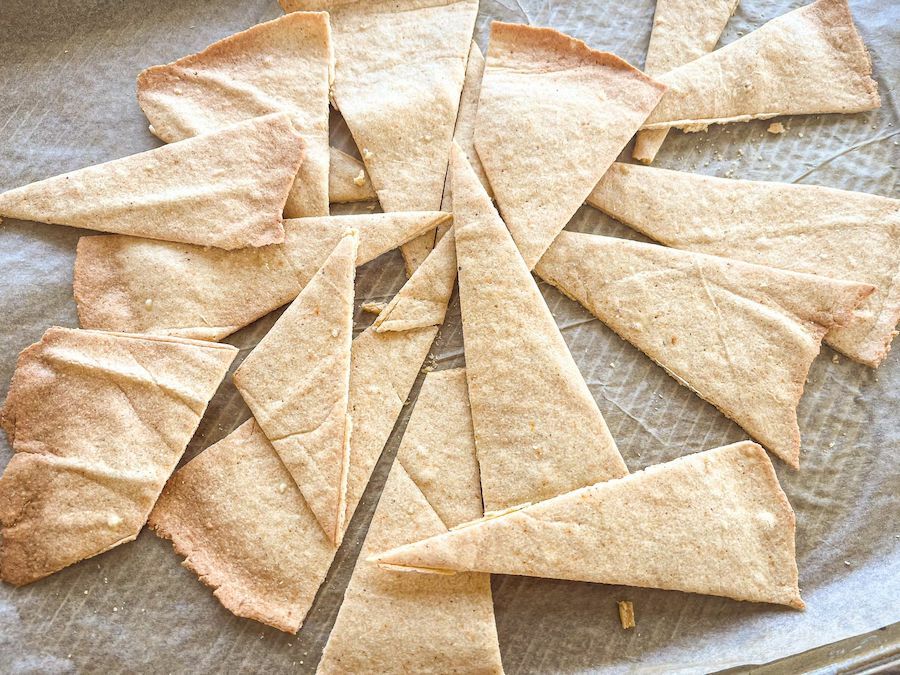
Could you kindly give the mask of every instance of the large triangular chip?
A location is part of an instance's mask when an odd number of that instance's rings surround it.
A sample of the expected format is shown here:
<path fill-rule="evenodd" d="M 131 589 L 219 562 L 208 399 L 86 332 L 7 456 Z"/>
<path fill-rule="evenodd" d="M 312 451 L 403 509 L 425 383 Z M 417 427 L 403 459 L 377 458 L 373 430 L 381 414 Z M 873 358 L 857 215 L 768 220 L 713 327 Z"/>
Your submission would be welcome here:
<path fill-rule="evenodd" d="M 274 112 L 286 112 L 303 138 L 305 150 L 304 159 L 284 207 L 285 217 L 328 215 L 329 167 L 329 88 L 333 73 L 333 58 L 327 13 L 299 13 L 260 24 L 216 42 L 199 53 L 190 55 L 168 64 L 151 67 L 140 73 L 137 83 L 138 102 L 151 124 L 150 130 L 164 142 L 175 142 L 250 118 Z"/>
<path fill-rule="evenodd" d="M 348 227 L 359 231 L 360 239 L 357 261 L 360 265 L 451 218 L 449 214 L 438 212 L 375 214 L 285 220 L 285 245 L 229 251 L 122 236 L 83 236 L 78 243 L 75 263 L 74 292 L 80 321 L 83 327 L 177 335 L 217 341 L 294 299 L 321 265 Z"/>
<path fill-rule="evenodd" d="M 613 54 L 595 51 L 580 41 L 551 29 L 493 22 L 475 127 L 475 146 L 502 215 L 530 270 L 569 220 L 660 99 L 664 88 Z"/>
<path fill-rule="evenodd" d="M 782 15 L 742 38 L 659 77 L 669 89 L 644 125 L 646 129 L 682 128 L 686 131 L 704 130 L 709 125 L 769 118 L 786 114 L 852 113 L 871 110 L 880 106 L 876 82 L 871 78 L 872 66 L 865 46 L 853 22 L 846 0 L 818 0 L 811 4 Z"/>
<path fill-rule="evenodd" d="M 317 673 L 377 672 L 392 673 L 454 672 L 463 663 L 467 672 L 502 673 L 488 574 L 469 574 L 438 576 L 385 571 L 366 559 L 374 553 L 446 531 L 447 527 L 481 515 L 480 493 L 464 372 L 459 370 L 428 374 L 425 380 L 345 594 L 343 602 Z M 425 486 L 415 478 L 425 476 Z"/>
<path fill-rule="evenodd" d="M 802 609 L 795 553 L 795 517 L 765 452 L 758 445 L 745 441 L 656 465 L 626 477 L 590 486 L 529 506 L 471 523 L 449 532 L 378 555 L 377 561 L 392 568 L 413 568 L 425 571 L 472 571 L 531 576 L 655 588 L 722 596 L 745 601 L 775 603 Z"/>
<path fill-rule="evenodd" d="M 257 118 L 214 132 L 116 160 L 66 173 L 0 194 L 0 216 L 228 249 L 283 242 L 282 209 L 303 155 L 303 142 L 286 113 Z"/>
<path fill-rule="evenodd" d="M 677 0 L 657 0 L 644 69 L 648 75 L 656 77 L 707 54 L 715 47 L 729 19 L 737 7 L 739 0 L 717 0 L 709 2 L 684 2 Z M 640 131 L 636 136 L 633 157 L 639 161 L 647 163 L 652 162 L 666 137 L 669 129 Z"/>
<path fill-rule="evenodd" d="M 368 0 L 364 3 L 341 0 L 279 0 L 285 11 L 324 10 L 330 13 L 335 57 L 334 101 L 356 141 L 384 212 L 439 210 L 469 49 L 478 10 L 478 0 Z M 402 247 L 410 275 L 433 248 L 434 235 L 430 233 Z"/>
<path fill-rule="evenodd" d="M 353 332 L 354 286 L 358 234 L 351 230 L 339 242 L 320 269 L 233 374 L 233 382 L 291 475 L 330 540 L 339 545 L 343 535 L 351 424 L 348 408 L 351 344 Z"/>
<path fill-rule="evenodd" d="M 800 436 L 796 410 L 810 366 L 828 329 L 850 321 L 854 308 L 874 290 L 868 285 L 800 273 L 622 239 L 566 232 L 561 234 L 536 268 L 540 276 L 580 303 L 622 337 L 635 345 L 672 375 L 741 426 L 749 434 L 791 466 L 799 467 Z"/>
<path fill-rule="evenodd" d="M 164 485 L 180 459 L 208 404 L 238 351 L 234 347 L 182 339 L 55 328 L 50 328 L 39 342 L 21 352 L 0 420 L 14 454 L 0 480 L 0 523 L 3 535 L 0 550 L 0 579 L 18 585 L 30 583 L 74 563 L 136 539 Z"/>
<path fill-rule="evenodd" d="M 553 497 L 560 493 L 626 474 L 627 470 L 603 418 L 535 282 L 510 235 L 459 148 L 454 146 L 451 161 L 455 237 L 459 272 L 460 300 L 468 382 L 486 512 Z"/>
<path fill-rule="evenodd" d="M 887 356 L 900 316 L 900 200 L 818 186 L 724 179 L 695 174 L 614 163 L 587 202 L 659 242 L 675 247 L 793 270 L 866 283 L 876 288 L 845 326 L 833 326 L 823 341 L 850 357 L 874 368 Z"/>
<path fill-rule="evenodd" d="M 150 517 L 149 523 L 159 536 L 172 540 L 177 553 L 186 557 L 184 565 L 210 587 L 223 606 L 236 615 L 261 622 L 293 634 L 299 629 L 331 564 L 336 551 L 275 451 L 255 421 L 250 419 L 226 437 L 204 451 L 177 472 L 168 483 Z"/>

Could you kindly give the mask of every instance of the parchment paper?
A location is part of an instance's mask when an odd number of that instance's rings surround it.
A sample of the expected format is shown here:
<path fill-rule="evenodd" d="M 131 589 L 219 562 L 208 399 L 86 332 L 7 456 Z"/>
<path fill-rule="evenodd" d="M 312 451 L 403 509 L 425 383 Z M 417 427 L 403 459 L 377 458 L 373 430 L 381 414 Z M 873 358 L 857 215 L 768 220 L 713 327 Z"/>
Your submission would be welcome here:
<path fill-rule="evenodd" d="M 799 411 L 803 445 L 800 473 L 774 463 L 798 518 L 798 556 L 806 613 L 681 593 L 497 576 L 493 587 L 503 660 L 508 673 L 615 671 L 694 672 L 765 662 L 900 621 L 900 559 L 897 452 L 900 346 L 876 373 L 822 348 Z M 145 530 L 137 540 L 24 588 L 0 587 L 0 672 L 312 672 L 321 653 L 408 414 L 408 407 L 391 439 L 326 582 L 299 636 L 290 636 L 229 614 L 181 563 L 169 544 Z M 135 101 L 135 78 L 140 69 L 194 52 L 219 38 L 281 14 L 274 0 L 191 2 L 180 0 L 0 0 L 0 190 L 157 146 Z M 898 111 L 895 89 L 900 79 L 900 6 L 887 0 L 851 0 L 853 13 L 872 54 L 884 107 L 865 115 L 785 118 L 786 135 L 768 135 L 765 122 L 717 127 L 705 134 L 670 133 L 656 165 L 725 176 L 813 183 L 897 197 Z M 631 470 L 744 438 L 743 432 L 573 303 L 541 283 L 546 298 Z M 52 325 L 77 326 L 70 281 L 78 230 L 12 221 L 0 226 L 0 395 L 5 396 L 17 353 Z M 553 26 L 642 65 L 652 19 L 654 0 L 554 2 L 550 0 L 483 0 L 476 33 L 483 49 L 490 18 Z M 229 380 L 221 387 L 186 454 L 185 461 L 238 426 L 249 414 Z M 403 265 L 396 251 L 366 266 L 358 276 L 358 301 L 388 299 L 403 283 Z M 726 43 L 804 2 L 800 0 L 744 0 L 722 38 Z M 457 366 L 464 362 L 456 301 L 433 351 L 438 369 Z M 584 206 L 569 228 L 636 238 L 633 232 Z M 275 320 L 271 315 L 227 340 L 248 351 Z M 633 600 L 638 628 L 626 632 L 619 627 L 615 600 Z M 335 115 L 333 143 L 348 148 L 346 129 Z M 0 462 L 5 465 L 11 453 L 5 439 L 0 442 Z M 372 318 L 357 312 L 359 330 Z"/>

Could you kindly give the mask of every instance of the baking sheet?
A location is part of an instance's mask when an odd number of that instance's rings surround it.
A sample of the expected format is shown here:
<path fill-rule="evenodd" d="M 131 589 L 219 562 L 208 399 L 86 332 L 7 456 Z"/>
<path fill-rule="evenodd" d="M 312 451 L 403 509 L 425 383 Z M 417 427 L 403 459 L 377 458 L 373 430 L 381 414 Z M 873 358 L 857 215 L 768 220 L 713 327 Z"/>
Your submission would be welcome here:
<path fill-rule="evenodd" d="M 799 411 L 803 437 L 802 470 L 796 474 L 776 460 L 777 473 L 798 517 L 797 550 L 806 612 L 679 593 L 512 577 L 494 577 L 493 588 L 503 661 L 508 673 L 613 671 L 700 672 L 769 661 L 900 621 L 900 559 L 897 452 L 899 448 L 900 354 L 894 352 L 876 373 L 822 348 Z M 21 589 L 0 585 L 0 672 L 107 672 L 313 671 L 334 619 L 356 555 L 408 415 L 408 408 L 397 426 L 304 628 L 294 637 L 230 615 L 180 562 L 169 544 L 145 530 L 136 541 Z M 222 0 L 213 3 L 176 0 L 0 0 L 0 190 L 157 146 L 136 103 L 134 78 L 142 68 L 194 52 L 215 40 L 281 13 L 274 0 Z M 813 183 L 897 197 L 898 113 L 895 89 L 900 78 L 900 5 L 882 0 L 850 0 L 854 16 L 872 53 L 883 109 L 862 115 L 784 118 L 787 134 L 768 135 L 765 122 L 717 127 L 705 134 L 671 133 L 655 165 L 725 176 Z M 631 470 L 744 438 L 743 432 L 569 300 L 541 282 L 541 288 Z M 0 395 L 5 396 L 17 353 L 52 325 L 77 326 L 70 281 L 78 230 L 12 221 L 0 226 Z M 654 0 L 554 2 L 550 0 L 483 0 L 476 36 L 484 49 L 490 18 L 552 26 L 642 65 L 652 19 Z M 250 415 L 229 380 L 221 386 L 184 460 L 227 434 Z M 396 251 L 364 267 L 358 275 L 358 300 L 387 299 L 403 284 L 402 262 Z M 725 44 L 804 2 L 800 0 L 745 0 L 723 35 Z M 456 299 L 433 352 L 439 369 L 464 364 Z M 637 234 L 584 206 L 569 229 L 638 238 Z M 228 339 L 246 353 L 275 321 L 271 315 Z M 627 632 L 619 628 L 615 600 L 633 600 L 638 628 Z M 335 115 L 333 142 L 348 148 L 346 129 Z M 4 437 L 0 444 L 0 463 L 5 464 L 11 453 Z M 372 318 L 357 311 L 357 328 L 363 329 Z"/>

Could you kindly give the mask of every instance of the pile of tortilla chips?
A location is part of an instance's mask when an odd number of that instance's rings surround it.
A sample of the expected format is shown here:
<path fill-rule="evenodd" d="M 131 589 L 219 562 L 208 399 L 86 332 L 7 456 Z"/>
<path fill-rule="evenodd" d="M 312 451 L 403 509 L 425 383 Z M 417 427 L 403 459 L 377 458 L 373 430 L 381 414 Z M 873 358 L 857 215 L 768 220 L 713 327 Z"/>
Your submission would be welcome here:
<path fill-rule="evenodd" d="M 0 216 L 106 231 L 79 239 L 75 258 L 74 293 L 81 329 L 54 327 L 21 354 L 0 419 L 14 453 L 0 480 L 0 579 L 22 586 L 136 538 L 145 524 L 167 540 L 228 611 L 290 633 L 300 630 L 420 372 L 458 287 L 467 367 L 426 374 L 321 661 L 320 672 L 503 672 L 488 575 L 509 574 L 697 593 L 802 609 L 795 551 L 795 516 L 768 453 L 799 470 L 802 444 L 796 409 L 821 342 L 874 369 L 887 357 L 900 315 L 900 200 L 827 187 L 731 180 L 616 162 L 633 137 L 633 158 L 649 165 L 672 127 L 686 131 L 782 115 L 861 112 L 881 105 L 871 63 L 845 0 L 818 0 L 773 20 L 725 47 L 714 49 L 738 0 L 694 4 L 658 0 L 645 72 L 554 29 L 493 22 L 485 57 L 473 40 L 479 0 L 280 0 L 286 14 L 139 75 L 137 99 L 162 147 L 0 193 Z M 532 274 L 559 289 L 740 426 L 750 439 L 630 472 Z M 193 460 L 175 469 L 239 350 L 218 341 L 287 304 L 270 329 L 231 375 L 252 416 Z M 357 283 L 356 268 L 399 247 L 410 278 L 389 302 L 374 305 Z M 562 231 L 586 201 L 660 244 Z M 331 106 L 346 120 L 361 159 L 328 146 Z M 383 213 L 330 216 L 330 203 L 378 200 Z M 377 314 L 354 338 L 359 307 Z M 631 629 L 641 612 L 623 601 Z"/>

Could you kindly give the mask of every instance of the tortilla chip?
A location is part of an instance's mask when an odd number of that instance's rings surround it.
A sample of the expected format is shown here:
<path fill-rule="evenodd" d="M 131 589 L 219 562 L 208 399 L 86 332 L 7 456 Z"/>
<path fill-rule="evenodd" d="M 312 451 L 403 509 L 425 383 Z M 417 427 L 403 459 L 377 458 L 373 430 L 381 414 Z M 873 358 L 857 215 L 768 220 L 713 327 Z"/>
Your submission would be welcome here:
<path fill-rule="evenodd" d="M 351 229 L 339 242 L 321 268 L 234 373 L 233 382 L 299 488 L 305 500 L 331 541 L 339 545 L 343 535 L 351 421 L 348 415 L 351 343 L 353 334 L 354 286 L 358 234 Z"/>
<path fill-rule="evenodd" d="M 493 22 L 476 121 L 474 143 L 501 213 L 529 269 L 533 267 L 659 101 L 664 88 L 614 55 L 592 50 L 582 42 L 551 29 Z"/>
<path fill-rule="evenodd" d="M 467 376 L 486 511 L 494 511 L 545 498 L 628 473 L 603 418 L 541 294 L 510 235 L 457 145 L 451 157 L 462 326 L 466 352 Z"/>
<path fill-rule="evenodd" d="M 442 325 L 457 276 L 457 267 L 455 241 L 451 228 L 449 232 L 413 274 L 409 280 L 372 323 L 378 332 L 409 330 L 415 328 Z"/>
<path fill-rule="evenodd" d="M 472 425 L 463 368 L 431 373 L 426 376 L 350 581 L 338 616 L 317 672 L 368 672 L 391 673 L 454 672 L 464 663 L 467 672 L 502 673 L 488 575 L 425 576 L 382 571 L 366 558 L 377 552 L 447 531 L 448 527 L 482 516 L 482 504 Z"/>
<path fill-rule="evenodd" d="M 154 66 L 141 72 L 137 80 L 137 100 L 151 124 L 150 131 L 166 142 L 178 141 L 254 117 L 274 112 L 287 112 L 304 141 L 305 155 L 284 207 L 285 217 L 329 215 L 329 87 L 333 77 L 333 58 L 327 13 L 298 13 L 259 24 L 218 41 L 202 51 L 165 65 Z"/>
<path fill-rule="evenodd" d="M 416 485 L 447 529 L 481 517 L 483 510 L 480 481 L 465 369 L 457 368 L 428 373 L 425 377 L 397 454 L 397 461 Z"/>
<path fill-rule="evenodd" d="M 540 276 L 580 303 L 622 337 L 636 346 L 678 380 L 742 427 L 747 433 L 794 468 L 799 466 L 800 435 L 796 411 L 810 366 L 819 352 L 821 339 L 831 326 L 847 324 L 855 307 L 874 290 L 871 286 L 615 238 L 563 232 L 536 268 Z"/>
<path fill-rule="evenodd" d="M 336 551 L 275 451 L 252 417 L 226 437 L 204 451 L 177 472 L 168 483 L 150 517 L 150 525 L 159 536 L 172 540 L 176 552 L 186 557 L 183 565 L 199 576 L 201 582 L 213 589 L 215 597 L 234 615 L 255 620 L 289 633 L 298 631 L 330 566 Z"/>
<path fill-rule="evenodd" d="M 866 48 L 853 22 L 846 0 L 818 0 L 811 4 L 782 15 L 742 38 L 659 77 L 668 89 L 662 100 L 644 124 L 645 129 L 681 128 L 687 131 L 705 130 L 709 125 L 769 118 L 788 114 L 853 113 L 875 109 L 880 106 L 877 84 L 871 77 L 872 67 Z"/>
<path fill-rule="evenodd" d="M 494 196 L 475 148 L 474 141 L 475 122 L 485 64 L 484 58 L 477 44 L 473 40 L 468 57 L 465 76 L 453 138 L 454 142 L 459 145 L 489 196 Z M 448 170 L 445 181 L 441 209 L 448 212 L 452 211 L 451 178 Z M 446 224 L 438 228 L 435 239 L 439 241 L 451 224 Z"/>
<path fill-rule="evenodd" d="M 168 477 L 180 459 L 208 404 L 238 351 L 233 347 L 181 339 L 54 328 L 20 354 L 0 420 L 14 454 L 0 480 L 0 523 L 3 535 L 0 550 L 0 579 L 16 585 L 26 584 L 136 538 Z"/>
<path fill-rule="evenodd" d="M 827 332 L 823 341 L 851 358 L 875 368 L 888 354 L 900 315 L 900 200 L 818 186 L 724 179 L 695 174 L 615 163 L 588 199 L 588 203 L 661 243 L 674 247 L 788 269 L 870 284 L 876 288 L 845 326 L 835 326 Z"/>
<path fill-rule="evenodd" d="M 228 249 L 279 243 L 285 239 L 281 213 L 291 184 L 301 162 L 303 142 L 285 113 L 257 118 L 218 131 L 109 162 L 73 171 L 0 194 L 0 216 Z"/>
<path fill-rule="evenodd" d="M 475 571 L 674 590 L 726 597 L 738 600 L 782 604 L 802 610 L 795 553 L 795 517 L 765 452 L 756 444 L 744 441 L 653 466 L 625 477 L 590 486 L 541 502 L 467 524 L 447 533 L 377 555 L 374 560 L 390 569 L 409 568 L 425 572 Z"/>
<path fill-rule="evenodd" d="M 329 178 L 329 202 L 334 203 L 351 203 L 377 200 L 377 195 L 365 170 L 363 163 L 346 153 L 332 147 L 330 151 Z"/>
<path fill-rule="evenodd" d="M 439 210 L 452 139 L 479 0 L 369 0 L 362 2 L 339 0 L 279 0 L 285 11 L 326 10 L 330 14 L 336 63 L 333 99 L 357 144 L 384 212 Z M 429 233 L 401 247 L 410 276 L 434 246 L 434 233 Z"/>
<path fill-rule="evenodd" d="M 322 264 L 347 228 L 357 229 L 361 235 L 357 263 L 362 264 L 451 218 L 449 214 L 436 212 L 321 217 L 285 221 L 285 245 L 227 252 L 195 246 L 159 242 L 122 236 L 82 237 L 77 246 L 73 287 L 81 326 L 219 340 L 294 299 Z"/>
<path fill-rule="evenodd" d="M 733 14 L 740 0 L 718 0 L 711 2 L 698 2 L 688 3 L 675 0 L 657 0 L 644 71 L 649 75 L 655 77 L 703 56 L 715 47 L 729 19 Z M 637 133 L 633 154 L 634 159 L 648 164 L 652 162 L 665 139 L 669 129 L 652 131 L 641 131 Z"/>

